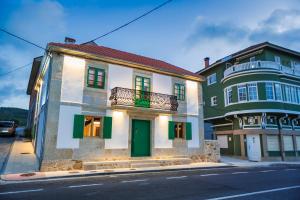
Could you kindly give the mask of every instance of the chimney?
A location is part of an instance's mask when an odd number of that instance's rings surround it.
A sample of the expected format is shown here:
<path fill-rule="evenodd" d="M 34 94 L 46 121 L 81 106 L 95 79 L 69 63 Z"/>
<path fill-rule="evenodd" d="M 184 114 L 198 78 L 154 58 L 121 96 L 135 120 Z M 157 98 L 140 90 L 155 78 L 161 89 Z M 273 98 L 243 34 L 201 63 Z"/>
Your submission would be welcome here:
<path fill-rule="evenodd" d="M 209 67 L 209 60 L 210 58 L 209 57 L 205 57 L 204 60 L 204 64 L 205 68 Z"/>
<path fill-rule="evenodd" d="M 67 44 L 75 44 L 76 42 L 76 40 L 72 38 L 68 37 L 65 37 L 65 41 L 64 39 L 66 45 Z"/>

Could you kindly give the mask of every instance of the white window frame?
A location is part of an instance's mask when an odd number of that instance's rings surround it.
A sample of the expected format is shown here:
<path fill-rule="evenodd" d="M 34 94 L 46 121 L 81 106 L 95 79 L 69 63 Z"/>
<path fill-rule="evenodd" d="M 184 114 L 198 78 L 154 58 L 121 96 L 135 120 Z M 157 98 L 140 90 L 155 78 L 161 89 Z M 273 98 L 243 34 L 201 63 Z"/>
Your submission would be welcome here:
<path fill-rule="evenodd" d="M 274 83 L 275 96 L 275 100 L 279 101 L 283 101 L 282 87 L 280 83 Z M 277 86 L 279 87 L 276 87 Z M 279 97 L 281 98 L 278 98 Z"/>
<path fill-rule="evenodd" d="M 297 103 L 297 88 L 295 86 L 291 86 L 291 102 L 293 103 Z"/>
<path fill-rule="evenodd" d="M 237 86 L 238 94 L 238 102 L 247 102 L 247 85 L 245 84 L 241 84 Z M 241 100 L 240 89 L 244 90 L 245 92 L 245 99 L 243 100 Z"/>
<path fill-rule="evenodd" d="M 217 78 L 216 73 L 214 73 L 210 75 L 207 77 L 207 85 L 211 85 L 217 82 Z"/>
<path fill-rule="evenodd" d="M 212 98 L 211 96 L 211 106 L 217 106 L 217 96 L 213 96 Z"/>
<path fill-rule="evenodd" d="M 249 83 L 247 84 L 248 94 L 248 100 L 251 101 L 257 101 L 258 99 L 258 92 L 257 83 Z M 251 93 L 250 90 L 251 89 L 254 88 L 255 88 L 254 92 L 256 93 Z M 255 97 L 255 99 L 250 99 L 253 97 Z"/>
<path fill-rule="evenodd" d="M 226 105 L 229 105 L 233 103 L 232 92 L 232 90 L 233 92 L 232 87 L 227 87 L 229 88 L 226 88 L 225 96 L 226 100 Z M 229 98 L 229 92 L 231 94 L 231 98 Z"/>
<path fill-rule="evenodd" d="M 297 92 L 298 100 L 298 104 L 300 104 L 300 87 L 297 87 Z"/>
<path fill-rule="evenodd" d="M 265 82 L 265 86 L 266 100 L 274 100 L 275 98 L 274 86 L 273 82 Z M 268 92 L 269 92 L 272 91 L 272 98 L 268 98 Z M 268 86 L 267 88 L 267 85 L 271 85 L 272 86 L 272 90 L 267 90 Z"/>
<path fill-rule="evenodd" d="M 278 56 L 274 56 L 274 59 L 276 63 L 281 65 L 281 58 Z"/>
<path fill-rule="evenodd" d="M 251 62 L 255 62 L 256 61 L 255 56 L 251 57 L 250 57 L 249 61 Z"/>
<path fill-rule="evenodd" d="M 291 86 L 289 85 L 284 85 L 285 93 L 285 102 L 291 103 L 292 102 L 291 95 Z"/>

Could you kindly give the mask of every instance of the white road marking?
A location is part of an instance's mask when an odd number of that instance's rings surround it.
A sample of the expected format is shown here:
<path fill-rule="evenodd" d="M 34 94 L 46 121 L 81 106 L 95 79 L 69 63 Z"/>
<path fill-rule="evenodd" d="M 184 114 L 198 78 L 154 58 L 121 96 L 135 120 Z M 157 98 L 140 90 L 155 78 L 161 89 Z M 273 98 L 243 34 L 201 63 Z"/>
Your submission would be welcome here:
<path fill-rule="evenodd" d="M 186 178 L 188 176 L 176 176 L 172 177 L 166 177 L 167 180 L 176 179 Z"/>
<path fill-rule="evenodd" d="M 126 183 L 139 182 L 144 182 L 148 180 L 146 179 L 139 179 L 137 180 L 128 180 L 127 182 L 127 180 L 120 182 L 122 183 Z"/>
<path fill-rule="evenodd" d="M 278 188 L 267 190 L 258 191 L 254 192 L 246 193 L 235 195 L 226 196 L 214 198 L 208 199 L 209 200 L 219 200 L 235 198 L 249 196 L 260 194 L 275 192 L 279 191 L 295 189 L 300 188 L 300 185 L 295 185 L 297 186 L 292 186 L 288 187 Z"/>
<path fill-rule="evenodd" d="M 220 174 L 202 174 L 204 175 L 199 175 L 202 176 L 215 176 Z"/>
<path fill-rule="evenodd" d="M 295 171 L 297 169 L 285 169 L 285 171 Z"/>
<path fill-rule="evenodd" d="M 0 195 L 11 194 L 25 193 L 32 192 L 37 192 L 45 190 L 43 189 L 36 189 L 32 190 L 28 190 L 16 191 L 4 192 L 0 193 Z"/>
<path fill-rule="evenodd" d="M 264 173 L 268 172 L 277 171 L 275 170 L 265 170 L 261 171 L 258 171 Z"/>
<path fill-rule="evenodd" d="M 94 184 L 80 185 L 76 185 L 68 186 L 68 188 L 73 188 L 84 187 L 95 186 L 99 186 L 104 184 L 100 183 L 98 184 Z"/>
<path fill-rule="evenodd" d="M 246 174 L 250 172 L 248 172 L 234 172 L 231 174 Z"/>

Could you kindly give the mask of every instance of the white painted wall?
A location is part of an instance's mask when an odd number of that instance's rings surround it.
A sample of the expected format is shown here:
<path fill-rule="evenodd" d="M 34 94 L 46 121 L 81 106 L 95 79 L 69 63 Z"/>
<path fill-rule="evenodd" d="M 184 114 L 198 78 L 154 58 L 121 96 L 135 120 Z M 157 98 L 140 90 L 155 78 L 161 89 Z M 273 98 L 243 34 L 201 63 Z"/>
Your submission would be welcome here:
<path fill-rule="evenodd" d="M 153 88 L 153 92 L 159 93 L 172 95 L 173 94 L 172 89 L 173 88 L 172 83 L 172 78 L 171 76 L 167 76 L 155 73 L 153 73 Z"/>
<path fill-rule="evenodd" d="M 126 111 L 115 111 L 107 110 L 107 116 L 112 116 L 112 138 L 110 139 L 105 139 L 105 149 L 128 149 L 129 133 L 129 117 Z"/>
<path fill-rule="evenodd" d="M 70 149 L 79 148 L 79 139 L 73 138 L 73 133 L 74 115 L 77 114 L 81 114 L 81 107 L 77 106 L 72 106 L 62 105 L 60 106 L 59 117 L 58 127 L 57 142 L 57 149 Z"/>
<path fill-rule="evenodd" d="M 189 140 L 188 143 L 188 148 L 199 148 L 200 146 L 199 129 L 199 121 L 198 117 L 187 117 L 187 122 L 191 122 L 192 126 L 192 140 Z"/>
<path fill-rule="evenodd" d="M 109 107 L 111 102 L 110 102 L 109 98 L 111 94 L 111 89 L 115 88 L 116 87 L 120 87 L 132 89 L 133 87 L 132 81 L 133 73 L 133 69 L 131 68 L 126 67 L 118 65 L 113 64 L 109 64 L 108 72 L 107 89 L 107 104 Z"/>
<path fill-rule="evenodd" d="M 84 84 L 85 64 L 85 60 L 83 59 L 65 55 L 64 58 L 62 73 L 62 78 L 61 97 L 61 101 L 78 103 L 82 103 L 83 93 Z"/>
<path fill-rule="evenodd" d="M 198 82 L 192 81 L 187 80 L 186 83 L 186 92 L 187 110 L 187 114 L 194 115 L 198 115 L 199 113 L 199 101 L 198 86 Z"/>
<path fill-rule="evenodd" d="M 172 148 L 173 146 L 173 140 L 169 140 L 168 137 L 168 122 L 172 120 L 172 117 L 170 116 L 161 115 L 155 118 L 154 140 L 154 148 Z"/>

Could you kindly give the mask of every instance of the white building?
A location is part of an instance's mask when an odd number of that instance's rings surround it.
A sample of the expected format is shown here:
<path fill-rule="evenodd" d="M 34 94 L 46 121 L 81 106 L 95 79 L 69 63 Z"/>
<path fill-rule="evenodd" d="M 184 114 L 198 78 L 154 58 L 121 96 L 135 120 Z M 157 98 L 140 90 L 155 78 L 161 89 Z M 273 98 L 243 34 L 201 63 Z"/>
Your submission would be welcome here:
<path fill-rule="evenodd" d="M 141 56 L 93 44 L 78 44 L 49 43 L 45 55 L 34 60 L 27 93 L 31 95 L 29 125 L 32 129 L 35 151 L 40 163 L 41 171 L 81 168 L 88 169 L 111 167 L 112 163 L 121 167 L 131 167 L 132 161 L 158 159 L 163 160 L 165 164 L 174 164 L 171 159 L 183 162 L 188 162 L 192 156 L 201 156 L 204 152 L 204 139 L 203 122 L 201 76 L 162 61 Z"/>

